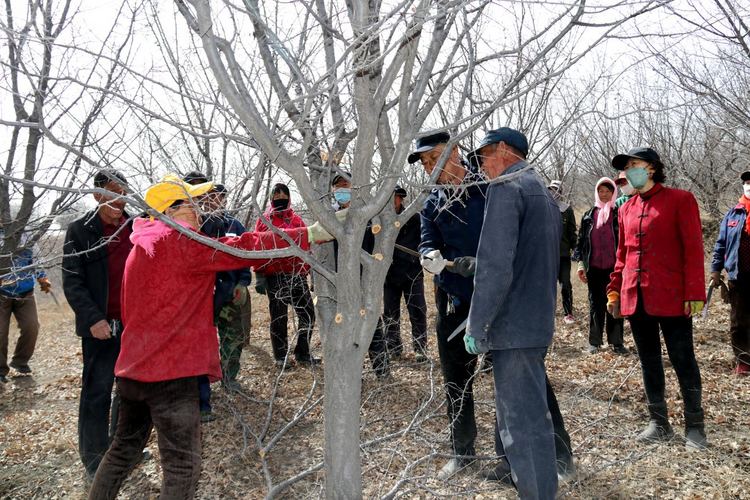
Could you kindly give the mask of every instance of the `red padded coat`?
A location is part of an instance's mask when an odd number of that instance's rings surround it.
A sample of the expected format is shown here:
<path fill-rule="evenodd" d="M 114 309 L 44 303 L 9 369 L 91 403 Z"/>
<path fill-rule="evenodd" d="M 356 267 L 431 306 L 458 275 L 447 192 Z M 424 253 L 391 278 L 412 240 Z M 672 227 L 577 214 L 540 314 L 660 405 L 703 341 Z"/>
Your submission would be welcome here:
<path fill-rule="evenodd" d="M 248 267 L 263 261 L 239 258 L 207 246 L 187 237 L 157 221 L 149 222 L 141 219 L 136 221 L 131 239 L 135 245 L 126 262 L 121 298 L 124 329 L 121 340 L 121 349 L 115 368 L 116 376 L 144 382 L 155 382 L 201 375 L 221 379 L 221 373 L 217 331 L 213 323 L 213 296 L 216 272 Z M 248 250 L 266 250 L 288 247 L 288 243 L 276 234 L 268 233 L 245 233 L 238 237 L 225 237 L 218 240 L 232 247 Z M 306 228 L 285 231 L 304 251 L 309 249 Z M 147 232 L 151 233 L 139 243 L 138 238 Z"/>
<path fill-rule="evenodd" d="M 271 275 L 283 273 L 307 275 L 309 271 L 309 265 L 298 257 L 293 256 L 284 258 L 277 258 L 266 261 L 254 267 L 254 272 L 259 272 L 265 275 Z M 280 211 L 268 210 L 263 214 L 275 227 L 282 229 L 305 228 L 306 226 L 303 220 L 290 208 Z M 254 228 L 256 232 L 268 231 L 269 227 L 259 217 Z"/>
<path fill-rule="evenodd" d="M 619 240 L 616 265 L 606 292 L 619 292 L 621 312 L 626 317 L 636 311 L 638 285 L 640 284 L 646 313 L 655 316 L 680 316 L 685 314 L 684 301 L 705 301 L 704 253 L 702 235 L 702 229 L 697 202 L 690 192 L 656 184 L 645 196 L 637 195 L 619 208 Z"/>

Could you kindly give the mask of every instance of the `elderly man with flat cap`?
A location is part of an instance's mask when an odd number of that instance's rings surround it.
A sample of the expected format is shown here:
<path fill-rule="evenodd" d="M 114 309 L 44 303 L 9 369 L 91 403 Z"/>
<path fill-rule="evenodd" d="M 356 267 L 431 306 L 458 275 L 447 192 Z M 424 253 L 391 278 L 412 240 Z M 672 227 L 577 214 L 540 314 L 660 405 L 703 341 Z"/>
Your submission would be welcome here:
<path fill-rule="evenodd" d="M 437 180 L 441 188 L 433 190 L 425 202 L 421 215 L 421 241 L 419 248 L 422 266 L 434 275 L 435 299 L 437 309 L 436 328 L 438 349 L 447 397 L 447 415 L 449 421 L 454 458 L 447 463 L 438 474 L 438 478 L 447 479 L 469 464 L 475 454 L 474 445 L 477 433 L 474 411 L 473 378 L 478 356 L 465 352 L 459 335 L 449 342 L 448 337 L 467 318 L 473 290 L 473 278 L 449 272 L 452 268 L 446 268 L 446 262 L 459 263 L 468 257 L 475 258 L 483 219 L 486 186 L 476 184 L 482 178 L 459 156 L 458 148 L 454 146 Z M 450 138 L 448 133 L 443 132 L 428 135 L 416 141 L 416 149 L 408 157 L 409 164 L 421 161 L 428 175 L 432 173 Z"/>
<path fill-rule="evenodd" d="M 539 175 L 526 163 L 528 144 L 526 137 L 518 131 L 504 127 L 487 133 L 476 151 L 469 156 L 472 163 L 477 163 L 492 182 L 488 190 L 485 217 L 486 224 L 480 238 L 474 280 L 475 288 L 464 342 L 469 353 L 492 352 L 494 371 L 497 424 L 499 430 L 498 455 L 504 454 L 510 467 L 504 460 L 488 478 L 508 481 L 508 471 L 521 499 L 554 499 L 557 491 L 558 477 L 556 472 L 555 439 L 548 401 L 549 388 L 544 359 L 553 337 L 561 225 L 561 218 L 558 206 Z"/>

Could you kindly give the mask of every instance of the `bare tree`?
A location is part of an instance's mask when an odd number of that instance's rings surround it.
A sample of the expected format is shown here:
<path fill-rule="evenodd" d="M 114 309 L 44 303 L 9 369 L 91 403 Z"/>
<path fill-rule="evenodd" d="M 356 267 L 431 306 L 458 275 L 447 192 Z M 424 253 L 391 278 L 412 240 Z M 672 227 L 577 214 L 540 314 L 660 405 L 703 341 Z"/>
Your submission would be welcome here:
<path fill-rule="evenodd" d="M 203 53 L 224 99 L 267 158 L 292 178 L 314 218 L 321 221 L 339 241 L 338 261 L 333 269 L 328 248 L 319 248 L 312 263 L 317 274 L 316 289 L 325 360 L 325 449 L 326 489 L 328 498 L 355 498 L 361 496 L 359 420 L 362 365 L 377 322 L 382 286 L 398 227 L 420 207 L 426 193 L 418 197 L 398 218 L 389 202 L 413 140 L 425 128 L 449 129 L 455 133 L 453 143 L 468 135 L 497 112 L 544 85 L 554 87 L 554 81 L 596 45 L 617 31 L 624 21 L 659 6 L 660 2 L 610 3 L 603 10 L 617 13 L 599 21 L 602 5 L 590 8 L 583 2 L 563 2 L 545 13 L 525 3 L 493 5 L 489 2 L 407 1 L 390 5 L 375 1 L 347 1 L 343 11 L 340 5 L 319 0 L 283 6 L 272 2 L 217 3 L 206 0 L 176 0 L 177 8 L 202 45 Z M 337 223 L 326 201 L 330 179 L 345 154 L 350 160 L 353 200 L 345 225 Z M 374 255 L 364 254 L 360 246 L 368 220 L 377 232 Z M 483 74 L 488 90 L 479 101 L 472 101 L 476 74 Z M 522 128 L 531 111 L 521 108 L 509 118 L 512 124 Z M 255 44 L 250 44 L 244 25 L 252 26 Z M 594 36 L 583 41 L 580 35 L 584 27 Z M 266 88 L 272 95 L 271 100 L 259 96 Z M 435 184 L 438 168 L 427 184 Z M 498 30 L 513 37 L 497 36 Z"/>
<path fill-rule="evenodd" d="M 2 83 L 12 105 L 14 120 L 0 120 L 9 139 L 0 180 L 0 222 L 4 231 L 0 251 L 0 277 L 7 273 L 15 256 L 24 250 L 23 246 L 35 244 L 46 232 L 59 214 L 63 214 L 80 199 L 81 180 L 89 177 L 89 170 L 83 166 L 84 153 L 93 148 L 99 156 L 107 157 L 105 134 L 96 128 L 109 101 L 108 91 L 119 83 L 121 68 L 117 61 L 99 61 L 94 53 L 91 66 L 79 65 L 74 62 L 80 51 L 69 44 L 69 29 L 77 13 L 70 0 L 28 2 L 23 17 L 19 17 L 11 0 L 6 0 L 2 27 L 8 56 L 0 61 L 3 67 Z M 127 30 L 117 44 L 105 39 L 100 50 L 111 49 L 116 57 L 129 47 L 131 30 Z M 92 92 L 70 83 L 81 80 L 98 85 L 98 91 Z M 45 150 L 45 137 L 51 142 Z M 127 28 L 129 23 L 125 20 L 122 24 Z"/>

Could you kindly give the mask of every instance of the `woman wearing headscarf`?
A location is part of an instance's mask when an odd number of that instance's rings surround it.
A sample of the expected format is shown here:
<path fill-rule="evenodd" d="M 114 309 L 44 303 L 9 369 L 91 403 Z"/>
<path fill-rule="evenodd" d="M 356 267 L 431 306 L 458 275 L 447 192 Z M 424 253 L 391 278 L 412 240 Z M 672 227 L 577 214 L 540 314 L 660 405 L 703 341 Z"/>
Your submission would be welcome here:
<path fill-rule="evenodd" d="M 577 245 L 579 252 L 578 274 L 581 280 L 588 285 L 590 309 L 589 320 L 589 342 L 588 353 L 595 354 L 603 344 L 603 333 L 606 324 L 607 341 L 616 353 L 628 353 L 623 344 L 623 319 L 617 319 L 607 312 L 607 302 L 606 289 L 615 265 L 618 240 L 618 212 L 615 202 L 616 185 L 612 179 L 604 177 L 597 182 L 594 193 L 595 197 L 595 204 L 582 218 Z"/>
<path fill-rule="evenodd" d="M 684 404 L 686 448 L 690 450 L 704 450 L 707 444 L 702 403 L 702 381 L 694 350 L 692 317 L 700 312 L 705 302 L 704 255 L 700 215 L 696 199 L 690 192 L 664 186 L 665 168 L 658 154 L 651 148 L 633 148 L 628 153 L 614 156 L 612 166 L 626 172 L 628 183 L 639 192 L 619 209 L 619 236 L 616 265 L 608 289 L 608 311 L 615 317 L 628 316 L 640 360 L 650 419 L 648 426 L 636 439 L 640 442 L 669 441 L 675 436 L 669 421 L 665 393 L 665 379 L 660 336 L 662 332 L 671 363 L 679 382 Z"/>
<path fill-rule="evenodd" d="M 715 244 L 711 269 L 711 286 L 716 287 L 725 286 L 721 277 L 722 270 L 726 269 L 729 282 L 728 293 L 731 306 L 730 321 L 731 344 L 737 363 L 733 373 L 737 375 L 750 375 L 750 216 L 750 171 L 746 171 L 741 174 L 743 193 L 740 197 L 738 204 L 728 211 L 722 222 L 719 236 Z"/>

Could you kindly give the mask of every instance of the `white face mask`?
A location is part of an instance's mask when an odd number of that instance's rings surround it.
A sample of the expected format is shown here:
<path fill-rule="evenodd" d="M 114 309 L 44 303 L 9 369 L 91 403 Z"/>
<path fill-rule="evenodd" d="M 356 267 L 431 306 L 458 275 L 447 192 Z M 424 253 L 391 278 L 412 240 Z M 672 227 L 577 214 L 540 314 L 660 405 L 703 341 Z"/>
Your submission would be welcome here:
<path fill-rule="evenodd" d="M 623 185 L 620 188 L 623 194 L 627 195 L 625 196 L 630 196 L 635 192 L 634 188 L 629 184 L 627 183 Z"/>
<path fill-rule="evenodd" d="M 744 184 L 743 187 L 744 192 L 744 196 L 749 199 L 750 199 L 750 184 Z"/>

